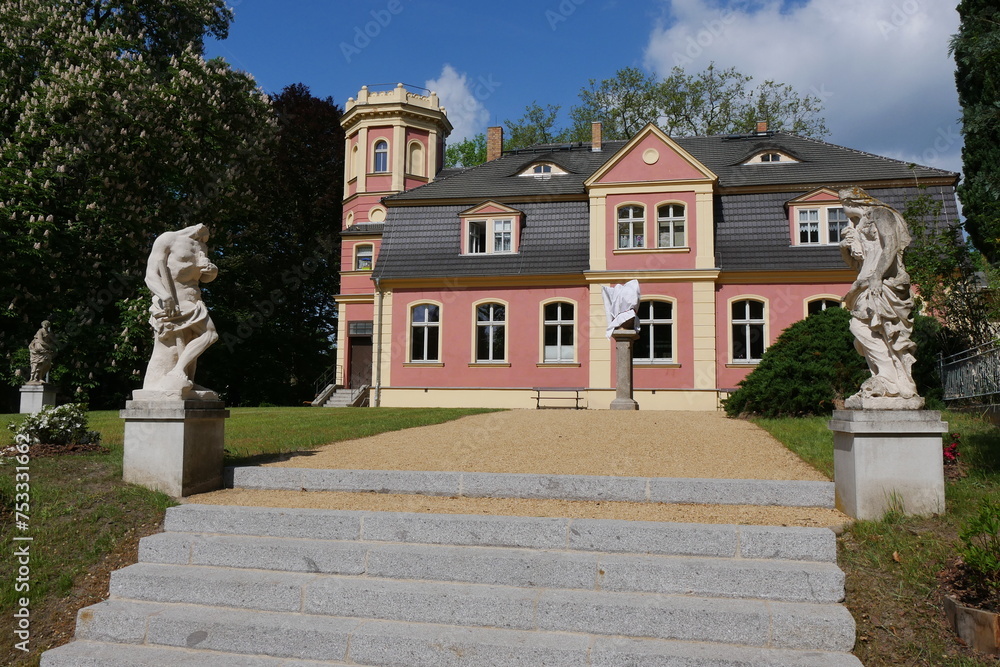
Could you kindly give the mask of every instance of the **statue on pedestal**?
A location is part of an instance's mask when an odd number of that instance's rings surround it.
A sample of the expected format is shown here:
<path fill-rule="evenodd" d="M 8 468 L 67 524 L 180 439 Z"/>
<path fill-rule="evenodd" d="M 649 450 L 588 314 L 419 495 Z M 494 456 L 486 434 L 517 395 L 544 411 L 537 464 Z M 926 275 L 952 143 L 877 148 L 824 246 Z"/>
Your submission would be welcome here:
<path fill-rule="evenodd" d="M 28 346 L 30 362 L 30 378 L 27 384 L 36 385 L 44 384 L 52 366 L 57 347 L 56 340 L 51 329 L 51 323 L 44 320 Z"/>
<path fill-rule="evenodd" d="M 855 337 L 855 347 L 866 359 L 872 376 L 863 383 L 859 392 L 845 401 L 847 409 L 920 409 L 924 400 L 918 396 L 912 374 L 916 344 L 911 339 L 913 324 L 910 279 L 903 262 L 903 254 L 911 239 L 906 222 L 898 212 L 858 187 L 840 190 L 839 197 L 850 224 L 842 232 L 840 250 L 847 264 L 858 272 L 858 276 L 843 300 L 852 317 L 850 328 Z"/>
<path fill-rule="evenodd" d="M 165 232 L 155 240 L 148 259 L 145 280 L 146 284 L 153 293 L 149 322 L 154 332 L 154 346 L 144 379 L 143 390 L 149 390 L 178 393 L 184 398 L 194 393 L 197 398 L 218 399 L 216 393 L 194 384 L 196 363 L 201 354 L 219 338 L 203 300 L 199 283 L 216 279 L 218 268 L 209 261 L 207 247 L 209 228 L 202 223 L 177 231 Z"/>
<path fill-rule="evenodd" d="M 633 397 L 633 343 L 639 337 L 638 330 L 637 313 L 640 301 L 640 287 L 638 281 L 633 279 L 622 285 L 601 288 L 608 322 L 606 336 L 615 340 L 617 364 L 616 373 L 616 397 L 610 404 L 611 410 L 636 410 L 640 407 Z"/>

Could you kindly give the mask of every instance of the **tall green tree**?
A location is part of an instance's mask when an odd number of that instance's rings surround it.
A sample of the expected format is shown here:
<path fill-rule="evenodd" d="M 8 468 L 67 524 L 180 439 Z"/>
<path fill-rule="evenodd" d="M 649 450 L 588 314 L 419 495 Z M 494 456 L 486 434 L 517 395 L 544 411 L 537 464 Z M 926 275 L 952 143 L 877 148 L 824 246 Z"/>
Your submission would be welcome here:
<path fill-rule="evenodd" d="M 19 384 L 17 358 L 42 319 L 52 320 L 59 344 L 54 375 L 64 390 L 102 402 L 116 402 L 133 386 L 142 369 L 123 351 L 138 347 L 123 337 L 122 313 L 142 314 L 138 305 L 145 259 L 153 237 L 164 231 L 203 221 L 219 229 L 255 210 L 257 184 L 274 127 L 268 100 L 249 76 L 232 70 L 224 61 L 203 59 L 205 36 L 224 37 L 232 14 L 220 0 L 0 0 L 0 239 L 0 353 L 10 361 L 1 372 L 8 384 Z"/>
<path fill-rule="evenodd" d="M 485 133 L 478 133 L 474 137 L 446 145 L 444 168 L 469 167 L 485 163 L 487 154 L 487 142 Z"/>
<path fill-rule="evenodd" d="M 614 77 L 600 81 L 593 79 L 579 92 L 580 104 L 572 108 L 570 113 L 572 125 L 570 132 L 573 141 L 590 141 L 592 122 L 601 121 L 603 137 L 610 140 L 628 139 L 648 123 L 657 121 L 662 111 L 662 99 L 659 82 L 652 76 L 634 67 L 628 67 L 618 71 Z"/>
<path fill-rule="evenodd" d="M 963 153 L 963 180 L 958 189 L 966 222 L 965 227 L 976 247 L 994 264 L 1000 261 L 1000 6 L 993 0 L 962 0 L 958 5 L 960 20 L 959 32 L 952 38 L 951 49 L 956 61 L 956 82 L 962 111 Z"/>
<path fill-rule="evenodd" d="M 333 347 L 337 310 L 334 298 L 339 292 L 340 246 L 344 159 L 344 133 L 340 123 L 342 109 L 330 98 L 314 97 L 307 86 L 294 83 L 271 98 L 279 132 L 258 191 L 259 208 L 253 214 L 228 226 L 217 242 L 220 277 L 206 287 L 206 299 L 211 301 L 212 316 L 220 333 L 220 341 L 207 354 L 199 370 L 203 384 L 223 392 L 229 404 L 257 405 L 263 402 L 294 405 L 313 398 L 313 380 L 335 360 Z"/>
<path fill-rule="evenodd" d="M 536 102 L 526 106 L 524 115 L 518 120 L 508 120 L 504 122 L 508 131 L 504 141 L 505 149 L 518 149 L 540 144 L 554 143 L 562 138 L 562 133 L 555 129 L 556 121 L 560 107 L 559 105 L 547 105 L 543 107 Z"/>

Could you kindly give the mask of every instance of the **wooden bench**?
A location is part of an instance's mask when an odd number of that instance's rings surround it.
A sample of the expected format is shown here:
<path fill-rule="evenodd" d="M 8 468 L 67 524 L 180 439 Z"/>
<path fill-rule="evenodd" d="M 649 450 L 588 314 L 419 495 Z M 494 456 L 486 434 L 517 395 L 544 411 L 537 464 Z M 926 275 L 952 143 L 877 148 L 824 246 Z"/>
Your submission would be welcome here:
<path fill-rule="evenodd" d="M 581 405 L 581 401 L 584 397 L 580 394 L 586 389 L 581 387 L 536 387 L 531 390 L 535 392 L 536 409 L 551 409 L 555 408 L 578 409 L 584 409 Z M 542 405 L 542 400 L 549 401 L 574 401 L 573 405 Z"/>

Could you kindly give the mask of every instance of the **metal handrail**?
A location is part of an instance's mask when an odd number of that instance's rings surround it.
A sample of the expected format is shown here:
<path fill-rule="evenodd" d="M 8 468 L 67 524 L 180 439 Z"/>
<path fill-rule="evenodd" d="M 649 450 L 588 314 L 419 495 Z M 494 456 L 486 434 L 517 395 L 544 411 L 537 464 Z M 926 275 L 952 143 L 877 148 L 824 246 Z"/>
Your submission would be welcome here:
<path fill-rule="evenodd" d="M 944 396 L 945 401 L 978 398 L 1000 395 L 1000 338 L 967 350 L 940 359 L 939 367 Z"/>
<path fill-rule="evenodd" d="M 314 395 L 318 395 L 324 388 L 330 384 L 332 379 L 334 384 L 342 384 L 342 365 L 334 364 L 325 370 L 317 379 L 314 383 Z"/>

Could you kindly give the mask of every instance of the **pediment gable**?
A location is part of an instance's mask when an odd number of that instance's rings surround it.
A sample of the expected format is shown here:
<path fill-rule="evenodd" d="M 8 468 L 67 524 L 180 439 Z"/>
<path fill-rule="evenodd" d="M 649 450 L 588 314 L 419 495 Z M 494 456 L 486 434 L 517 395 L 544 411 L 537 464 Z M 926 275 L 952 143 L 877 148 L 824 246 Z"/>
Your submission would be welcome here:
<path fill-rule="evenodd" d="M 838 202 L 840 201 L 838 193 L 829 188 L 824 187 L 815 189 L 786 202 L 786 206 L 791 206 L 805 204 L 821 203 L 826 204 Z"/>
<path fill-rule="evenodd" d="M 510 215 L 514 216 L 521 215 L 521 211 L 504 205 L 494 201 L 487 201 L 468 209 L 458 214 L 463 217 L 482 215 Z"/>
<path fill-rule="evenodd" d="M 714 181 L 718 178 L 710 169 L 695 158 L 653 124 L 649 124 L 629 141 L 606 163 L 584 183 L 588 187 L 600 184 L 635 183 L 677 181 Z"/>

